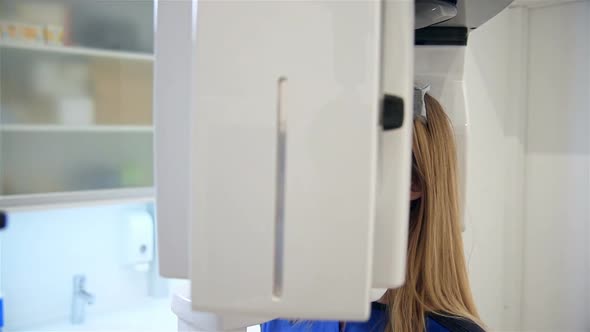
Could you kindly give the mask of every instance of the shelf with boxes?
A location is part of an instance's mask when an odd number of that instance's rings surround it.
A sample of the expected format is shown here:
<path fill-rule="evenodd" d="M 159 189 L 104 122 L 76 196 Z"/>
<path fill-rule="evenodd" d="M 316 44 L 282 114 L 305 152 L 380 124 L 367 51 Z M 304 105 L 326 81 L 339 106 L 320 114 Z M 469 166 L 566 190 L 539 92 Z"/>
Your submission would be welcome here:
<path fill-rule="evenodd" d="M 152 51 L 153 47 L 149 41 L 149 33 L 137 30 L 145 26 L 153 17 L 140 14 L 151 9 L 151 1 L 137 1 L 133 4 L 118 3 L 114 2 L 110 4 L 71 4 L 56 2 L 46 2 L 37 0 L 24 2 L 15 2 L 11 0 L 0 0 L 0 12 L 3 7 L 8 9 L 5 15 L 0 14 L 0 47 L 25 49 L 33 51 L 75 54 L 87 56 L 104 57 L 145 61 L 153 61 Z"/>
<path fill-rule="evenodd" d="M 152 125 L 152 93 L 153 71 L 151 56 L 114 51 L 94 50 L 79 48 L 55 47 L 11 44 L 8 48 L 4 42 L 0 42 L 0 125 L 62 125 L 66 127 L 114 126 L 133 130 L 137 126 L 143 127 Z M 46 52 L 49 48 L 54 51 Z"/>
<path fill-rule="evenodd" d="M 106 201 L 153 199 L 153 121 L 152 117 L 153 51 L 153 0 L 124 1 L 18 0 L 0 0 L 0 210 L 45 205 L 90 204 Z"/>
<path fill-rule="evenodd" d="M 96 130 L 63 130 L 59 126 L 42 128 L 13 127 L 14 130 L 0 130 L 0 208 L 26 202 L 36 205 L 52 200 L 60 204 L 66 199 L 78 201 L 117 200 L 123 197 L 148 197 L 151 192 L 147 189 L 153 187 L 153 146 L 151 130 L 133 131 L 128 128 L 112 131 L 113 127 Z"/>

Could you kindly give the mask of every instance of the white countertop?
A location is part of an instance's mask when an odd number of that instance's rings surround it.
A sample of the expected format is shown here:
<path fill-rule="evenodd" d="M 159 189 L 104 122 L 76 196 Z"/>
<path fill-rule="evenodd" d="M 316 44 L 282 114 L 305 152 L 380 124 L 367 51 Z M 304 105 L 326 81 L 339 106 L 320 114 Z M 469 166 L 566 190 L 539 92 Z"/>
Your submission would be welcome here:
<path fill-rule="evenodd" d="M 87 314 L 84 324 L 74 325 L 69 322 L 64 321 L 41 325 L 26 329 L 18 330 L 24 332 L 77 331 L 103 331 L 140 332 L 144 331 L 173 332 L 177 332 L 177 320 L 170 308 L 170 299 L 155 299 L 149 301 L 145 304 L 131 310 L 126 310 L 100 315 L 95 315 Z"/>
<path fill-rule="evenodd" d="M 177 332 L 177 318 L 171 310 L 169 299 L 155 299 L 149 301 L 145 304 L 131 310 L 127 310 L 100 315 L 95 315 L 87 314 L 84 324 L 76 325 L 64 321 L 41 325 L 26 329 L 17 330 L 13 332 L 58 332 L 81 331 L 98 331 L 105 332 L 109 331 L 124 332 Z M 259 326 L 248 328 L 248 332 L 260 332 Z"/>

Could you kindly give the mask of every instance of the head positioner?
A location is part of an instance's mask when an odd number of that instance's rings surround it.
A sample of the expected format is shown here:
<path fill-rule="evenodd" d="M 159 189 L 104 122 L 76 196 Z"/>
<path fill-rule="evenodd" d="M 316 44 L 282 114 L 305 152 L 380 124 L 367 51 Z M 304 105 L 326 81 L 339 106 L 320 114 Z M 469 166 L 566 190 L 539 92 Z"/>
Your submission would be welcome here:
<path fill-rule="evenodd" d="M 415 86 L 414 89 L 414 117 L 421 116 L 419 115 L 426 116 L 426 112 L 424 99 L 426 92 L 427 94 L 430 90 L 430 85 L 425 85 L 421 87 L 419 86 Z"/>

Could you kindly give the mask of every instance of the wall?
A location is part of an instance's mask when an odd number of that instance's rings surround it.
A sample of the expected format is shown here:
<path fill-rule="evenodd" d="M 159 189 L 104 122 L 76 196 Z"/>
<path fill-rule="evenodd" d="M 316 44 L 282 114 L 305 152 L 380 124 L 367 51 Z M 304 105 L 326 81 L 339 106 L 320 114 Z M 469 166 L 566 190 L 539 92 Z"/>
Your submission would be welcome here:
<path fill-rule="evenodd" d="M 141 205 L 129 205 L 76 208 L 64 210 L 43 210 L 31 212 L 23 212 L 10 215 L 9 226 L 2 234 L 2 282 L 5 305 L 6 329 L 10 330 L 30 327 L 56 320 L 67 321 L 69 317 L 72 289 L 72 277 L 76 274 L 84 274 L 87 279 L 87 290 L 96 296 L 95 304 L 87 308 L 87 316 L 131 308 L 146 301 L 148 290 L 148 273 L 135 271 L 131 266 L 126 265 L 126 259 L 123 254 L 126 242 L 126 216 L 128 212 L 147 209 Z"/>
<path fill-rule="evenodd" d="M 590 1 L 567 2 L 554 1 L 551 5 L 511 8 L 471 34 L 466 59 L 466 91 L 471 120 L 471 141 L 469 145 L 468 216 L 465 238 L 473 291 L 483 319 L 493 331 L 584 331 L 590 329 L 590 151 L 590 17 Z"/>
<path fill-rule="evenodd" d="M 523 14 L 521 9 L 509 9 L 471 33 L 465 62 L 465 80 L 467 103 L 470 114 L 471 134 L 468 155 L 469 161 L 467 194 L 468 198 L 465 243 L 473 292 L 484 322 L 494 331 L 519 330 L 520 319 L 521 286 L 522 190 L 524 162 L 524 132 L 526 112 L 519 97 L 524 89 L 517 79 L 519 64 L 524 61 L 522 48 L 512 46 L 521 43 L 524 34 L 522 30 Z"/>
<path fill-rule="evenodd" d="M 582 331 L 590 329 L 589 301 L 590 251 L 590 72 L 590 2 L 583 1 L 564 5 L 530 9 L 530 50 L 528 98 L 529 102 L 526 156 L 526 210 L 524 248 L 523 328 L 532 331 Z"/>

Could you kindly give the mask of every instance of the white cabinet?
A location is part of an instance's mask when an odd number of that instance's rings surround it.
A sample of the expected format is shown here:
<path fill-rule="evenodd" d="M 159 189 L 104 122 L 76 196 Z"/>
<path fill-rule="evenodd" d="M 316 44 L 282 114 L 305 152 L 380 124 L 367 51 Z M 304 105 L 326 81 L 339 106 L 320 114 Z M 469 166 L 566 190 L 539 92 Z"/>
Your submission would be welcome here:
<path fill-rule="evenodd" d="M 153 183 L 152 140 L 153 1 L 84 1 L 0 0 L 0 207 L 9 208 L 26 205 L 49 204 L 91 200 L 150 197 Z"/>

